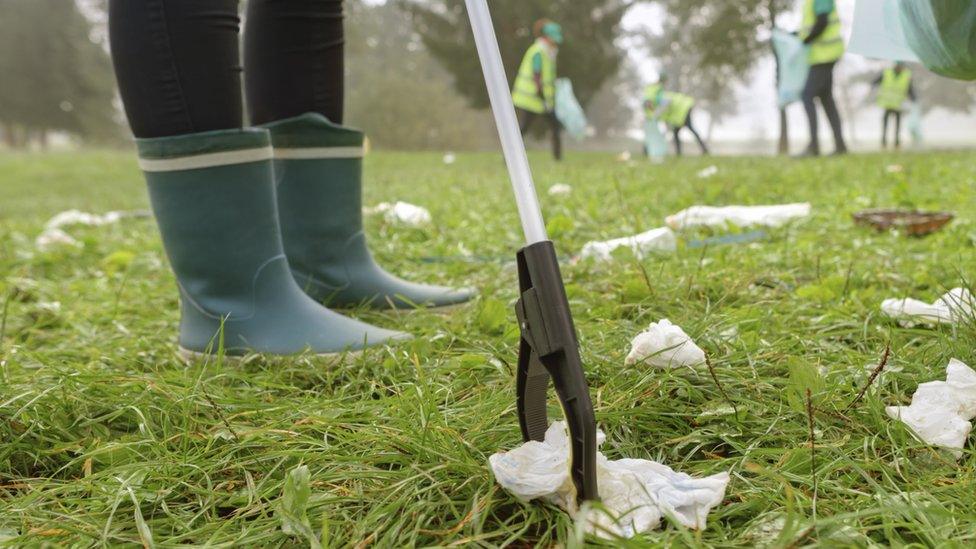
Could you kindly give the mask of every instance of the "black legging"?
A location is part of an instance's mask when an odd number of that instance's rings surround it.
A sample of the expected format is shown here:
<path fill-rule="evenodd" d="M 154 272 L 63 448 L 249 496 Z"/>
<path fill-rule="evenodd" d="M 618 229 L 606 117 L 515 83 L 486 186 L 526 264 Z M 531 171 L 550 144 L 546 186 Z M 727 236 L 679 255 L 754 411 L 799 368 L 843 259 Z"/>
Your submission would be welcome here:
<path fill-rule="evenodd" d="M 680 138 L 680 133 L 681 129 L 686 128 L 690 131 L 697 141 L 703 155 L 708 155 L 709 151 L 703 140 L 693 126 L 691 114 L 693 111 L 689 109 L 684 125 L 673 128 L 673 134 L 676 156 L 682 156 L 682 146 Z"/>
<path fill-rule="evenodd" d="M 241 77 L 238 0 L 109 0 L 109 22 L 112 56 L 124 107 L 134 135 L 143 139 L 242 127 L 244 122 Z M 249 0 L 244 49 L 244 69 L 248 110 L 251 124 L 261 124 L 316 111 L 336 123 L 342 123 L 344 85 L 343 78 L 344 42 L 342 0 Z"/>
<path fill-rule="evenodd" d="M 895 147 L 899 148 L 901 144 L 900 136 L 901 132 L 901 121 L 902 115 L 901 111 L 897 110 L 886 109 L 883 116 L 882 133 L 882 148 L 887 148 L 887 138 L 889 122 L 889 117 L 894 117 L 895 120 L 894 131 L 895 129 L 894 138 Z"/>
<path fill-rule="evenodd" d="M 808 119 L 811 142 L 809 148 L 810 152 L 819 153 L 820 149 L 818 120 L 815 99 L 819 98 L 829 122 L 833 133 L 836 149 L 839 153 L 846 151 L 846 145 L 843 137 L 840 117 L 833 94 L 833 72 L 835 63 L 826 63 L 811 66 L 803 94 L 803 103 Z"/>
<path fill-rule="evenodd" d="M 552 143 L 552 152 L 554 159 L 558 161 L 562 159 L 562 145 L 561 134 L 562 126 L 554 112 L 550 112 L 542 114 L 532 112 L 519 108 L 517 112 L 520 129 L 523 136 L 530 129 L 536 119 L 543 119 L 549 124 L 550 128 Z"/>

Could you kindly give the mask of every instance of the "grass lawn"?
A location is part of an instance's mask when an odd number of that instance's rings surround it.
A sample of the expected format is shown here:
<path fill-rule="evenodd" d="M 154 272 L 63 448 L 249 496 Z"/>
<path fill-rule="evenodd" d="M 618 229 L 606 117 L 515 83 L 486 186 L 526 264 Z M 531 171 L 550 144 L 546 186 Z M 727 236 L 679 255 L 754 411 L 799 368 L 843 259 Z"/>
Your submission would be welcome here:
<path fill-rule="evenodd" d="M 478 286 L 481 299 L 450 314 L 351 312 L 354 316 L 418 335 L 400 348 L 371 352 L 348 364 L 330 366 L 311 358 L 184 365 L 176 356 L 177 293 L 153 222 L 129 218 L 113 226 L 68 228 L 86 246 L 41 253 L 32 244 L 48 217 L 69 207 L 95 212 L 146 207 L 146 193 L 132 155 L 121 151 L 47 155 L 0 155 L 0 304 L 6 303 L 0 349 L 0 542 L 18 546 L 231 545 L 248 547 L 308 545 L 304 537 L 284 534 L 279 509 L 289 471 L 304 464 L 310 471 L 309 525 L 325 546 L 572 545 L 578 541 L 567 515 L 548 505 L 519 503 L 494 484 L 487 456 L 521 443 L 513 396 L 517 334 L 511 311 L 517 284 L 511 260 L 522 236 L 500 156 L 463 154 L 450 166 L 435 154 L 373 154 L 367 161 L 367 204 L 400 199 L 430 208 L 435 225 L 422 231 L 368 221 L 372 246 L 382 263 L 408 279 Z M 976 456 L 971 438 L 961 461 L 928 447 L 884 415 L 884 405 L 907 403 L 919 383 L 942 378 L 950 357 L 976 366 L 976 328 L 903 328 L 880 315 L 882 299 L 910 295 L 930 301 L 976 274 L 976 156 L 970 152 L 797 161 L 760 158 L 685 159 L 658 166 L 619 163 L 609 155 L 574 154 L 562 165 L 532 156 L 542 201 L 561 255 L 574 255 L 587 240 L 619 237 L 662 225 L 664 217 L 693 204 L 813 202 L 812 218 L 774 231 L 760 242 L 696 247 L 687 244 L 708 234 L 685 233 L 677 254 L 564 266 L 599 424 L 607 434 L 606 456 L 654 459 L 691 474 L 732 473 L 727 496 L 700 533 L 667 523 L 634 545 L 800 546 L 818 543 L 839 546 L 976 544 Z M 661 317 L 681 325 L 707 353 L 736 414 L 706 369 L 665 371 L 623 365 L 631 337 Z M 953 210 L 959 218 L 943 232 L 920 240 L 853 227 L 849 214 L 862 208 L 900 205 Z M 890 342 L 890 363 L 859 404 L 846 411 Z M 812 460 L 805 393 L 813 394 L 816 460 Z M 544 190 L 557 181 L 574 186 L 569 197 L 549 198 Z M 719 175 L 701 180 L 695 173 L 714 163 Z"/>

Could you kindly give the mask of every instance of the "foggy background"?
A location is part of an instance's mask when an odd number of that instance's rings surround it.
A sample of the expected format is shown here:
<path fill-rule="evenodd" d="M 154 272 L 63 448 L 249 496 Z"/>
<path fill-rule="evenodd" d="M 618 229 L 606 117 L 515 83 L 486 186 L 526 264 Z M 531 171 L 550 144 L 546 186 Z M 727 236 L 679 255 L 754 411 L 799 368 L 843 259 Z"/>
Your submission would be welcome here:
<path fill-rule="evenodd" d="M 720 153 L 776 153 L 786 132 L 794 152 L 806 145 L 807 128 L 801 105 L 791 105 L 784 114 L 785 126 L 776 105 L 775 64 L 768 38 L 774 24 L 789 31 L 798 28 L 800 0 L 494 0 L 490 4 L 510 78 L 531 40 L 531 23 L 543 16 L 562 23 L 567 39 L 559 58 L 560 76 L 569 76 L 593 127 L 593 136 L 581 143 L 570 143 L 571 148 L 616 151 L 638 147 L 643 115 L 640 108 L 642 89 L 664 68 L 671 76 L 669 87 L 697 98 L 695 122 Z M 375 147 L 389 149 L 484 150 L 497 144 L 463 3 L 459 0 L 346 0 L 347 124 L 365 129 Z M 131 138 L 122 116 L 108 55 L 105 0 L 0 0 L 0 148 L 41 150 L 89 146 L 126 146 Z M 927 147 L 968 147 L 976 142 L 976 84 L 955 82 L 934 75 L 915 65 L 916 87 L 925 114 L 924 129 Z M 870 93 L 870 83 L 886 64 L 847 54 L 836 69 L 836 93 L 848 136 L 858 150 L 873 150 L 880 139 L 880 111 Z M 850 32 L 854 0 L 838 0 L 845 31 Z"/>

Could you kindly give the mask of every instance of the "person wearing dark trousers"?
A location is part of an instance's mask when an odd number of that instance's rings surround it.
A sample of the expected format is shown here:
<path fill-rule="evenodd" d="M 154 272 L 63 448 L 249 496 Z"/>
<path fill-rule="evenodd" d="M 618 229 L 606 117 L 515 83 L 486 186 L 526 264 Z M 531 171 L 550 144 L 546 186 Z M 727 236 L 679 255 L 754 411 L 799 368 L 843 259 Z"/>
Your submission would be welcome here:
<path fill-rule="evenodd" d="M 472 291 L 413 284 L 387 274 L 374 262 L 363 236 L 361 186 L 364 135 L 342 125 L 344 40 L 342 0 L 250 0 L 241 68 L 238 0 L 109 0 L 109 28 L 113 61 L 126 114 L 136 139 L 140 165 L 147 179 L 150 200 L 181 296 L 180 355 L 189 358 L 219 353 L 285 355 L 307 352 L 318 356 L 344 353 L 406 339 L 406 334 L 369 325 L 334 312 L 324 306 L 394 308 L 453 305 L 472 298 Z M 246 88 L 246 106 L 253 127 L 245 127 L 242 71 Z"/>
<path fill-rule="evenodd" d="M 543 18 L 534 24 L 535 41 L 525 53 L 515 80 L 512 92 L 513 103 L 517 110 L 521 131 L 523 135 L 531 128 L 536 119 L 544 119 L 549 126 L 552 140 L 552 154 L 557 161 L 562 159 L 561 125 L 555 114 L 555 88 L 557 73 L 557 59 L 559 46 L 563 43 L 563 35 L 561 25 Z"/>
<path fill-rule="evenodd" d="M 901 124 L 904 107 L 906 100 L 916 101 L 916 97 L 911 70 L 907 69 L 904 64 L 899 62 L 893 67 L 885 69 L 872 84 L 877 90 L 877 103 L 884 111 L 882 122 L 882 148 L 887 150 L 889 119 L 894 117 L 894 145 L 896 150 L 901 148 Z"/>
<path fill-rule="evenodd" d="M 676 155 L 682 157 L 682 146 L 680 135 L 682 129 L 688 129 L 696 140 L 703 155 L 709 155 L 709 149 L 692 124 L 692 116 L 695 100 L 690 96 L 681 93 L 665 91 L 664 86 L 668 77 L 662 73 L 658 82 L 649 86 L 645 90 L 644 102 L 645 116 L 647 120 L 663 120 L 672 130 Z"/>
<path fill-rule="evenodd" d="M 819 99 L 833 132 L 835 147 L 835 155 L 847 154 L 847 147 L 843 137 L 841 121 L 833 94 L 833 76 L 835 65 L 845 52 L 840 20 L 834 0 L 804 0 L 803 28 L 801 33 L 804 43 L 809 46 L 808 58 L 810 69 L 803 95 L 803 103 L 808 118 L 810 133 L 810 143 L 803 156 L 820 156 L 819 128 L 815 100 Z"/>

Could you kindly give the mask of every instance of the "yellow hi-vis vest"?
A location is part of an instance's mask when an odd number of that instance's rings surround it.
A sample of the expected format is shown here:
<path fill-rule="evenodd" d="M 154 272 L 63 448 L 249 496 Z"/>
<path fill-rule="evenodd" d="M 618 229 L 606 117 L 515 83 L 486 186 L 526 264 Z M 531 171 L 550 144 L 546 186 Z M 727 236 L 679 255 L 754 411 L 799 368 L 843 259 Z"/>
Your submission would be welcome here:
<path fill-rule="evenodd" d="M 841 58 L 845 51 L 842 33 L 841 22 L 835 5 L 834 9 L 829 15 L 829 21 L 827 27 L 819 37 L 810 44 L 808 59 L 810 65 L 824 64 L 834 62 Z M 812 30 L 817 18 L 815 10 L 815 0 L 805 0 L 805 4 L 801 35 L 807 38 Z"/>
<path fill-rule="evenodd" d="M 555 98 L 556 61 L 548 52 L 545 45 L 538 40 L 526 51 L 513 87 L 512 97 L 515 106 L 530 112 L 542 114 L 554 110 Z M 543 93 L 541 98 L 534 77 L 533 59 L 538 53 L 542 60 L 541 74 Z"/>
<path fill-rule="evenodd" d="M 659 105 L 658 100 L 659 94 L 664 100 L 668 101 L 668 105 L 661 116 L 662 120 L 671 127 L 683 127 L 687 121 L 688 116 L 695 103 L 693 98 L 684 94 L 673 92 L 662 92 L 662 86 L 659 84 L 652 84 L 645 89 L 645 114 L 647 119 L 653 118 Z"/>
<path fill-rule="evenodd" d="M 890 68 L 884 71 L 880 87 L 877 98 L 877 103 L 882 109 L 900 111 L 904 103 L 908 97 L 912 79 L 912 74 L 910 70 L 904 69 L 898 74 L 894 69 Z"/>

